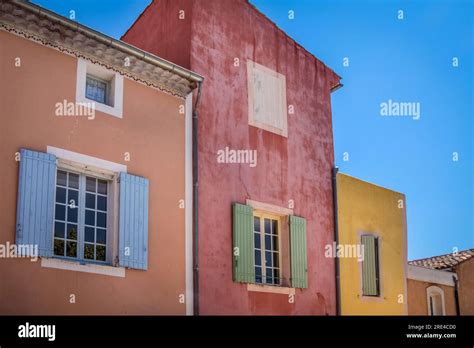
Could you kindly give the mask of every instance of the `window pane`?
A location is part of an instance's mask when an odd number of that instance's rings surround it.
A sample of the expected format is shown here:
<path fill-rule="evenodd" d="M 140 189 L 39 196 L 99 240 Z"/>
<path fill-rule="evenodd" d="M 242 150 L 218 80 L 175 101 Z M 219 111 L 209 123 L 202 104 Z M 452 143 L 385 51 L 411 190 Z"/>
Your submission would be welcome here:
<path fill-rule="evenodd" d="M 60 239 L 54 239 L 54 253 L 55 255 L 64 256 L 64 240 Z"/>
<path fill-rule="evenodd" d="M 56 202 L 62 203 L 66 203 L 66 190 L 65 188 L 57 187 L 56 190 Z"/>
<path fill-rule="evenodd" d="M 273 236 L 272 239 L 272 250 L 277 251 L 279 250 L 278 243 L 278 236 Z"/>
<path fill-rule="evenodd" d="M 68 222 L 72 222 L 77 223 L 78 209 L 77 207 L 73 208 L 72 208 L 68 206 Z"/>
<path fill-rule="evenodd" d="M 254 231 L 256 232 L 260 232 L 260 218 L 258 217 L 254 217 Z"/>
<path fill-rule="evenodd" d="M 254 247 L 258 249 L 260 249 L 261 248 L 261 244 L 260 233 L 254 233 Z"/>
<path fill-rule="evenodd" d="M 107 193 L 107 181 L 102 180 L 98 180 L 98 193 L 106 195 Z"/>
<path fill-rule="evenodd" d="M 268 266 L 272 266 L 271 254 L 273 253 L 266 251 L 265 254 L 265 263 L 266 261 L 265 265 Z"/>
<path fill-rule="evenodd" d="M 68 190 L 68 205 L 72 206 L 70 207 L 78 206 L 78 191 L 76 190 Z"/>
<path fill-rule="evenodd" d="M 106 248 L 105 246 L 97 245 L 96 248 L 96 260 L 101 261 L 105 261 L 106 259 Z"/>
<path fill-rule="evenodd" d="M 106 230 L 104 229 L 97 229 L 97 234 L 96 243 L 105 244 L 106 244 Z"/>
<path fill-rule="evenodd" d="M 279 256 L 277 252 L 274 252 L 273 255 L 273 265 L 271 266 L 275 267 L 279 267 Z"/>
<path fill-rule="evenodd" d="M 255 273 L 256 283 L 262 283 L 262 272 L 261 267 L 255 267 Z"/>
<path fill-rule="evenodd" d="M 101 103 L 106 103 L 107 84 L 104 82 L 87 76 L 86 81 L 86 97 L 89 99 L 94 100 Z"/>
<path fill-rule="evenodd" d="M 77 242 L 72 242 L 68 241 L 66 245 L 66 256 L 71 257 L 77 257 Z"/>
<path fill-rule="evenodd" d="M 271 250 L 271 236 L 269 235 L 265 235 L 265 250 Z"/>
<path fill-rule="evenodd" d="M 86 193 L 86 208 L 95 209 L 95 198 L 96 196 L 94 194 Z"/>
<path fill-rule="evenodd" d="M 272 234 L 277 235 L 278 231 L 278 221 L 276 220 L 272 220 Z"/>
<path fill-rule="evenodd" d="M 272 274 L 273 276 L 272 269 L 270 268 L 266 268 L 266 283 L 271 284 L 273 283 Z"/>
<path fill-rule="evenodd" d="M 255 250 L 255 255 L 254 253 L 255 261 L 255 265 L 256 265 L 260 266 L 261 264 L 261 251 L 259 250 Z"/>
<path fill-rule="evenodd" d="M 77 225 L 69 224 L 67 226 L 67 239 L 76 240 L 77 240 Z"/>
<path fill-rule="evenodd" d="M 69 173 L 69 187 L 78 189 L 79 187 L 79 175 L 73 173 Z"/>
<path fill-rule="evenodd" d="M 64 238 L 65 230 L 65 224 L 61 222 L 55 222 L 55 230 L 54 235 L 55 237 Z"/>
<path fill-rule="evenodd" d="M 84 258 L 87 259 L 94 259 L 94 246 L 93 244 L 89 244 L 85 243 L 84 246 Z"/>
<path fill-rule="evenodd" d="M 85 241 L 88 242 L 94 243 L 94 228 L 85 226 Z"/>
<path fill-rule="evenodd" d="M 271 220 L 269 219 L 264 219 L 265 231 L 266 234 L 270 234 L 271 232 Z"/>
<path fill-rule="evenodd" d="M 67 184 L 67 173 L 63 171 L 58 171 L 57 174 L 57 185 L 66 186 Z"/>
<path fill-rule="evenodd" d="M 100 227 L 106 227 L 106 215 L 105 213 L 97 212 L 97 226 Z"/>
<path fill-rule="evenodd" d="M 86 190 L 90 192 L 96 192 L 96 180 L 95 178 L 87 177 L 86 180 Z"/>
<path fill-rule="evenodd" d="M 87 210 L 86 208 L 85 215 L 85 224 L 93 226 L 95 226 L 95 212 L 91 210 Z"/>
<path fill-rule="evenodd" d="M 107 209 L 107 197 L 101 196 L 97 196 L 97 209 L 102 211 L 106 211 Z"/>
<path fill-rule="evenodd" d="M 279 274 L 279 270 L 278 269 L 274 269 L 273 272 L 274 280 L 274 284 L 279 284 L 280 282 Z"/>
<path fill-rule="evenodd" d="M 55 219 L 60 220 L 65 220 L 65 206 L 58 204 L 56 204 L 55 215 Z"/>

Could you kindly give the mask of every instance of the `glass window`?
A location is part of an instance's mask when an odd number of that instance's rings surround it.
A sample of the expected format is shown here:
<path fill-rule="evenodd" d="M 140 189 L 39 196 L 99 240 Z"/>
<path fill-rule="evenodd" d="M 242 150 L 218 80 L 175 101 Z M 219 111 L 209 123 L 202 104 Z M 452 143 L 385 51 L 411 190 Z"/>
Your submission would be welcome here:
<path fill-rule="evenodd" d="M 92 75 L 87 75 L 86 80 L 86 98 L 90 99 L 103 104 L 108 104 L 107 96 L 109 88 L 109 83 L 105 81 L 91 76 Z"/>
<path fill-rule="evenodd" d="M 279 219 L 261 214 L 258 216 L 254 216 L 254 247 L 255 251 L 254 256 L 255 273 L 256 283 L 275 285 L 280 285 L 280 274 L 279 245 L 278 241 L 279 231 Z"/>
<path fill-rule="evenodd" d="M 78 174 L 70 173 L 63 171 L 57 171 L 57 182 L 56 191 L 55 214 L 54 239 L 54 246 L 53 250 L 55 255 L 77 258 L 78 228 L 77 222 L 78 200 Z M 68 200 L 67 202 L 65 198 L 67 194 Z"/>
<path fill-rule="evenodd" d="M 105 262 L 107 253 L 107 206 L 108 182 L 103 180 L 81 174 L 58 170 L 57 174 L 54 231 L 54 255 L 63 257 Z M 81 204 L 81 199 L 85 200 L 85 205 Z"/>
<path fill-rule="evenodd" d="M 428 314 L 432 316 L 445 315 L 444 302 L 444 292 L 442 288 L 435 286 L 431 286 L 427 288 L 428 308 Z"/>
<path fill-rule="evenodd" d="M 102 202 L 107 200 L 107 182 L 96 178 L 87 176 L 86 181 L 87 192 L 86 195 L 86 201 L 89 200 L 89 205 L 85 210 L 85 226 L 88 230 L 89 235 L 87 239 L 84 243 L 84 258 L 99 261 L 106 261 L 106 228 L 107 212 L 99 208 L 104 208 L 104 203 L 101 203 L 101 207 L 99 207 L 99 201 Z"/>

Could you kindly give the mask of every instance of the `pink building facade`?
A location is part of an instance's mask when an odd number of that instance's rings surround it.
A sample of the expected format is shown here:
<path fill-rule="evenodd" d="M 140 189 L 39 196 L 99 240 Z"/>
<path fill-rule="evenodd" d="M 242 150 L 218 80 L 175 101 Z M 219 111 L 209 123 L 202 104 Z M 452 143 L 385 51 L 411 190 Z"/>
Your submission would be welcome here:
<path fill-rule="evenodd" d="M 324 247 L 334 241 L 333 195 L 331 171 L 334 166 L 334 156 L 331 111 L 331 92 L 340 86 L 340 78 L 329 68 L 299 45 L 245 0 L 228 1 L 212 0 L 164 0 L 152 2 L 123 37 L 124 41 L 192 69 L 205 77 L 199 104 L 197 175 L 198 198 L 198 253 L 195 258 L 194 312 L 203 315 L 223 314 L 252 315 L 336 315 L 335 260 L 324 256 Z"/>

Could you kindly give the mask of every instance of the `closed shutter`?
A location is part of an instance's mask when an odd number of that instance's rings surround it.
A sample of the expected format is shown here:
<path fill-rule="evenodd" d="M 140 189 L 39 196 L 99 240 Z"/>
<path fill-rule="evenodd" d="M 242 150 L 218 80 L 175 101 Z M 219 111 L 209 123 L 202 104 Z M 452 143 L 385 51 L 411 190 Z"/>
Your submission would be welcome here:
<path fill-rule="evenodd" d="M 307 252 L 307 242 L 306 219 L 296 216 L 290 215 L 290 246 L 291 268 L 291 286 L 295 288 L 307 288 L 308 286 Z"/>
<path fill-rule="evenodd" d="M 254 251 L 253 222 L 253 210 L 250 206 L 234 203 L 233 206 L 233 277 L 234 282 L 255 283 Z"/>
<path fill-rule="evenodd" d="M 378 240 L 375 236 L 371 235 L 361 235 L 361 241 L 364 252 L 364 257 L 362 265 L 362 287 L 364 296 L 379 296 L 378 271 Z"/>
<path fill-rule="evenodd" d="M 19 174 L 17 208 L 16 241 L 16 245 L 33 245 L 38 247 L 38 256 L 51 257 L 52 253 L 53 221 L 54 217 L 53 214 L 56 170 L 56 157 L 50 154 L 21 149 L 20 151 Z"/>
<path fill-rule="evenodd" d="M 148 265 L 148 207 L 149 185 L 148 179 L 124 173 L 120 173 L 120 197 L 119 208 L 120 212 L 119 221 L 119 265 L 123 267 L 146 270 Z"/>

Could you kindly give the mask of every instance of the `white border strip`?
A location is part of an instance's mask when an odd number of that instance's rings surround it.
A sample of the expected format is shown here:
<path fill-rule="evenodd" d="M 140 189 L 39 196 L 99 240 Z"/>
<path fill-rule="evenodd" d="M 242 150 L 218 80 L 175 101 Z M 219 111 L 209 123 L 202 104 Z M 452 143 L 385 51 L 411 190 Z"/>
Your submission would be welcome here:
<path fill-rule="evenodd" d="M 247 290 L 253 292 L 258 292 L 271 293 L 278 294 L 295 295 L 295 288 L 284 287 L 278 286 L 274 286 L 255 284 L 250 283 L 248 284 L 247 285 Z"/>
<path fill-rule="evenodd" d="M 120 172 L 127 172 L 127 166 L 122 164 L 117 163 L 86 155 L 51 146 L 47 146 L 47 152 L 54 155 L 59 158 L 83 164 L 87 166 L 91 166 L 119 173 Z"/>
<path fill-rule="evenodd" d="M 114 267 L 105 265 L 89 264 L 81 264 L 77 262 L 70 261 L 52 258 L 41 258 L 41 267 L 58 269 L 89 273 L 99 274 L 104 275 L 125 278 L 125 268 L 119 267 Z"/>
<path fill-rule="evenodd" d="M 187 95 L 185 105 L 185 276 L 186 294 L 185 298 L 186 304 L 186 315 L 193 315 L 194 300 L 193 295 L 193 224 L 192 220 L 193 198 L 193 188 L 192 175 L 193 175 L 192 162 L 192 93 Z"/>
<path fill-rule="evenodd" d="M 455 273 L 451 272 L 433 269 L 412 265 L 408 265 L 408 273 L 407 277 L 409 279 L 439 284 L 450 286 L 454 286 L 453 276 L 455 276 Z"/>
<path fill-rule="evenodd" d="M 254 200 L 246 199 L 246 204 L 252 207 L 253 209 L 262 211 L 273 214 L 282 216 L 293 215 L 293 209 L 291 209 L 271 204 L 260 202 Z"/>

